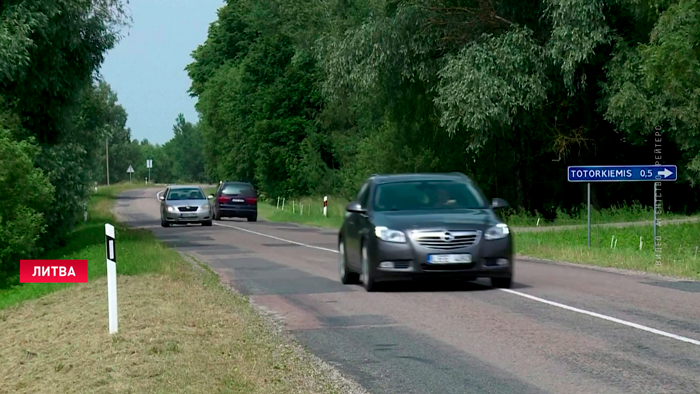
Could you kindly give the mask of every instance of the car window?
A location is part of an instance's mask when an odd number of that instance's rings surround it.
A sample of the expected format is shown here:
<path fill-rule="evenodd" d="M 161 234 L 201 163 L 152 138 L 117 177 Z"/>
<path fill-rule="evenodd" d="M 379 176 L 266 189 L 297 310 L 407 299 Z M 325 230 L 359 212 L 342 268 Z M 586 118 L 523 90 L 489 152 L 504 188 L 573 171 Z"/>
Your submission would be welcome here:
<path fill-rule="evenodd" d="M 255 194 L 254 190 L 251 186 L 247 184 L 237 183 L 233 183 L 229 184 L 224 184 L 221 190 L 221 196 L 246 196 L 253 197 Z"/>
<path fill-rule="evenodd" d="M 171 189 L 167 195 L 167 200 L 206 200 L 206 198 L 202 192 L 199 188 L 180 188 L 176 189 Z"/>
<path fill-rule="evenodd" d="M 425 210 L 479 209 L 487 208 L 488 204 L 482 194 L 475 187 L 468 183 L 451 181 L 413 181 L 409 182 L 400 182 L 383 184 L 378 186 L 375 195 L 373 210 L 380 211 Z"/>
<path fill-rule="evenodd" d="M 367 182 L 362 185 L 356 199 L 360 204 L 360 206 L 364 208 L 368 206 L 369 200 L 369 182 Z"/>

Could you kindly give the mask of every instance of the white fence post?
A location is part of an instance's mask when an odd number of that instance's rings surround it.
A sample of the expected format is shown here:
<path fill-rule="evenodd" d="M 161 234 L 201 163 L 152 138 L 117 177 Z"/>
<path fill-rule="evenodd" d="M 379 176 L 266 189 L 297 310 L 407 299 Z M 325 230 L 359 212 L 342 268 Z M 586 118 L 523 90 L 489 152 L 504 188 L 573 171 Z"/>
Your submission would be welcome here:
<path fill-rule="evenodd" d="M 324 217 L 327 217 L 327 209 L 328 197 L 326 196 L 324 196 L 324 200 L 323 213 Z"/>
<path fill-rule="evenodd" d="M 113 225 L 109 224 L 105 224 L 106 253 L 107 267 L 108 297 L 109 329 L 109 333 L 113 334 L 118 332 L 117 294 L 116 261 L 116 255 L 115 234 Z"/>

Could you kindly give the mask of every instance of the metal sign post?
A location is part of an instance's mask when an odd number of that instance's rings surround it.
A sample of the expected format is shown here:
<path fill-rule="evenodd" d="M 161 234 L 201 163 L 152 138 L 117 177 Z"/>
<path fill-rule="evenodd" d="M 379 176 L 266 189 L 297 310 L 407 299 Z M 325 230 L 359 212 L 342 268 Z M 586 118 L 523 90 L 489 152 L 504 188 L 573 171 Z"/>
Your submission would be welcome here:
<path fill-rule="evenodd" d="M 654 182 L 654 238 L 656 247 L 657 219 L 657 197 L 656 188 L 657 182 L 666 181 L 677 181 L 677 166 L 673 165 L 632 165 L 630 166 L 569 166 L 567 170 L 567 177 L 569 182 L 586 182 L 588 191 L 587 203 L 588 207 L 588 245 L 590 248 L 591 230 L 591 226 L 590 211 L 591 207 L 590 194 L 590 182 Z"/>
<path fill-rule="evenodd" d="M 128 169 L 127 168 L 127 173 L 129 173 L 130 180 L 130 184 L 132 181 L 132 175 L 134 172 L 134 170 L 132 166 L 130 165 Z"/>
<path fill-rule="evenodd" d="M 147 163 L 148 173 L 148 179 L 150 182 L 151 176 L 152 161 L 153 163 L 152 159 L 147 159 Z"/>
<path fill-rule="evenodd" d="M 591 226 L 591 202 L 590 204 L 591 196 L 590 192 L 591 190 L 591 186 L 589 181 L 587 184 L 587 214 L 588 242 L 588 246 L 590 249 L 591 243 L 591 230 L 590 232 Z"/>

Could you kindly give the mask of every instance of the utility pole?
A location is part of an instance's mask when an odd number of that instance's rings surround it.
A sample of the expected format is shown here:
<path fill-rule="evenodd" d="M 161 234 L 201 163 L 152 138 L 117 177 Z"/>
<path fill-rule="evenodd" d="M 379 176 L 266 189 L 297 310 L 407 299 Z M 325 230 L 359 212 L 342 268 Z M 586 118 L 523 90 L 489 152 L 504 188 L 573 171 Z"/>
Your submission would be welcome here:
<path fill-rule="evenodd" d="M 108 187 L 110 185 L 109 176 L 109 164 L 108 145 L 108 138 L 110 137 L 106 137 L 105 141 L 106 157 L 106 178 Z"/>

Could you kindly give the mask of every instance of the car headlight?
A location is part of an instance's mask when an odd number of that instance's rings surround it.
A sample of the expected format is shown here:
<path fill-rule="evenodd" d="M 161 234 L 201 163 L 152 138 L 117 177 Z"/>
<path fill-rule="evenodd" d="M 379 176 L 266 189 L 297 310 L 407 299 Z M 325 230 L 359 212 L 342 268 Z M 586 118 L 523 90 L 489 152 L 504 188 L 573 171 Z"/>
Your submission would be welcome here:
<path fill-rule="evenodd" d="M 210 210 L 210 206 L 209 204 L 205 204 L 200 207 L 200 209 L 204 211 L 208 211 Z"/>
<path fill-rule="evenodd" d="M 375 227 L 375 235 L 380 239 L 387 242 L 402 243 L 406 243 L 406 237 L 404 233 L 400 231 L 392 230 L 382 226 L 377 226 L 379 227 Z"/>
<path fill-rule="evenodd" d="M 492 240 L 501 239 L 507 237 L 510 232 L 507 224 L 500 223 L 490 228 L 485 232 L 484 236 L 486 240 Z"/>
<path fill-rule="evenodd" d="M 175 207 L 171 206 L 167 206 L 167 211 L 169 212 L 173 212 L 177 211 L 175 209 Z"/>

